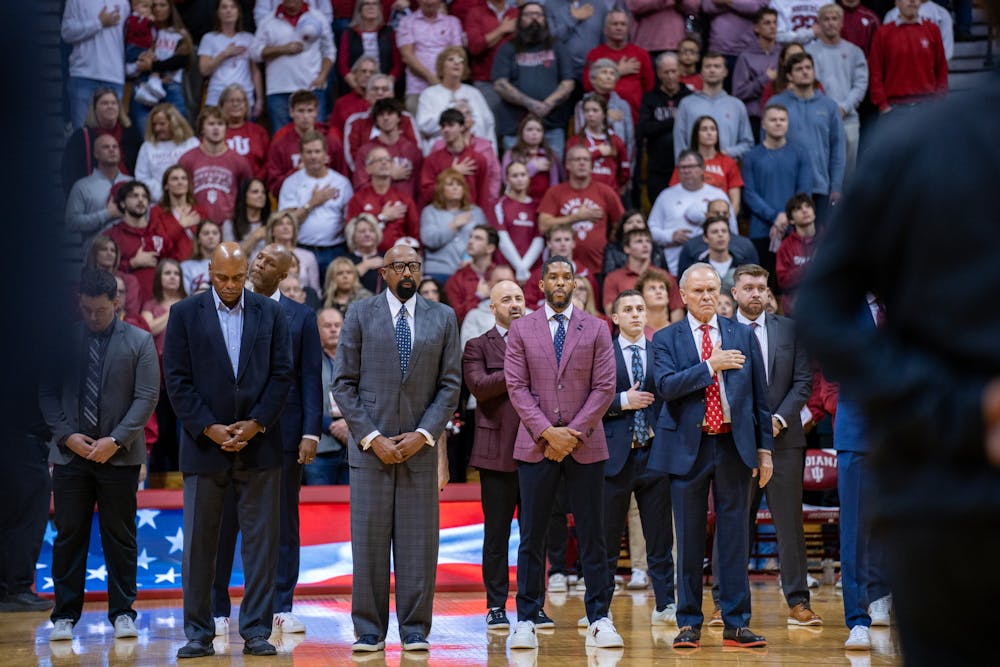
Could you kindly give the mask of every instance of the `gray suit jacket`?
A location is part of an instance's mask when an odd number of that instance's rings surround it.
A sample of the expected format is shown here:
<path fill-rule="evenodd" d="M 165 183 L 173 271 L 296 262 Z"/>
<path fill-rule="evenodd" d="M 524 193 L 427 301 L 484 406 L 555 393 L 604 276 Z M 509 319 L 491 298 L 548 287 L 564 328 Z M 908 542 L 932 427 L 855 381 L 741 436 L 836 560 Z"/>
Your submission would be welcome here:
<path fill-rule="evenodd" d="M 105 354 L 100 394 L 99 430 L 102 437 L 113 436 L 122 447 L 107 463 L 113 465 L 139 465 L 146 462 L 144 428 L 157 402 L 160 383 L 159 364 L 152 338 L 149 333 L 116 319 Z M 57 376 L 45 378 L 39 387 L 39 404 L 43 415 L 53 435 L 50 445 L 49 461 L 54 464 L 68 464 L 76 454 L 57 444 L 64 438 L 79 431 L 79 401 L 84 359 L 83 348 L 84 325 L 78 322 L 72 329 L 67 348 L 72 356 L 61 367 Z"/>
<path fill-rule="evenodd" d="M 812 371 L 808 355 L 801 341 L 797 340 L 794 321 L 786 317 L 768 314 L 765 319 L 768 341 L 768 377 L 767 404 L 772 414 L 780 415 L 788 425 L 774 441 L 775 449 L 790 448 L 803 448 L 807 445 L 799 412 L 810 396 L 812 387 Z"/>
<path fill-rule="evenodd" d="M 393 324 L 386 295 L 383 293 L 351 304 L 339 338 L 332 390 L 336 401 L 350 428 L 349 461 L 352 467 L 381 468 L 385 466 L 372 451 L 361 451 L 358 442 L 375 430 L 388 437 L 423 428 L 438 439 L 457 407 L 461 380 L 461 359 L 457 321 L 452 308 L 417 297 L 414 318 L 414 337 L 408 373 L 402 378 Z M 424 447 L 404 464 L 415 470 L 434 470 L 437 464 L 437 455 L 431 447 Z"/>

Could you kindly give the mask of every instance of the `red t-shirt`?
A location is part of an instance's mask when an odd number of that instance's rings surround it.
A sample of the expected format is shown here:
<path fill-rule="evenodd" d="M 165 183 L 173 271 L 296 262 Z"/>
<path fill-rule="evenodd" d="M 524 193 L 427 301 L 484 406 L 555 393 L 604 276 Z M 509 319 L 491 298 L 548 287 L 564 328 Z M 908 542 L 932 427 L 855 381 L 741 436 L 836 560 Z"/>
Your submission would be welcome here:
<path fill-rule="evenodd" d="M 704 85 L 702 75 L 696 72 L 694 74 L 680 77 L 680 82 L 692 90 L 702 90 Z"/>
<path fill-rule="evenodd" d="M 279 195 L 281 187 L 285 179 L 299 167 L 301 139 L 293 124 L 289 123 L 277 132 L 272 139 L 267 158 L 267 182 L 269 191 L 276 197 Z M 328 159 L 327 166 L 341 174 L 346 174 L 343 156 L 343 144 L 336 134 L 328 134 L 325 124 L 316 123 L 314 130 L 326 136 Z"/>
<path fill-rule="evenodd" d="M 622 140 L 616 135 L 609 133 L 602 137 L 597 137 L 586 131 L 585 136 L 577 135 L 571 136 L 566 145 L 567 149 L 577 145 L 584 145 L 588 150 L 592 159 L 592 179 L 597 182 L 604 183 L 617 192 L 622 187 L 628 183 L 630 178 L 630 165 L 627 154 L 627 150 Z M 601 156 L 600 147 L 609 143 L 615 148 L 616 156 Z"/>
<path fill-rule="evenodd" d="M 634 289 L 640 275 L 630 270 L 627 265 L 607 274 L 604 279 L 602 304 L 605 310 L 610 306 L 618 295 L 629 289 Z M 668 281 L 668 311 L 683 309 L 684 305 L 679 293 L 678 282 L 672 274 L 666 273 Z"/>
<path fill-rule="evenodd" d="M 267 131 L 259 125 L 248 121 L 238 128 L 227 127 L 226 136 L 226 143 L 231 150 L 247 160 L 254 177 L 262 180 L 266 180 L 266 158 L 270 142 L 270 137 Z"/>
<path fill-rule="evenodd" d="M 741 187 L 744 185 L 740 169 L 735 160 L 729 156 L 719 152 L 711 160 L 705 160 L 704 177 L 704 182 L 728 193 L 729 188 Z M 679 183 L 677 167 L 675 167 L 669 183 L 670 187 Z"/>
<path fill-rule="evenodd" d="M 386 149 L 396 163 L 408 163 L 412 166 L 410 179 L 393 181 L 393 187 L 406 194 L 411 198 L 416 198 L 416 182 L 419 177 L 423 159 L 423 154 L 417 144 L 402 134 L 395 144 L 390 145 L 382 143 L 378 138 L 373 139 L 366 143 L 358 150 L 356 166 L 353 177 L 353 183 L 355 190 L 371 182 L 365 166 L 365 162 L 368 154 L 373 148 L 380 147 Z"/>
<path fill-rule="evenodd" d="M 433 200 L 437 174 L 452 166 L 453 162 L 469 159 L 475 163 L 475 173 L 465 178 L 469 191 L 470 200 L 484 210 L 488 210 L 490 203 L 489 189 L 487 183 L 487 174 L 488 166 L 484 157 L 469 144 L 457 155 L 453 153 L 446 147 L 430 153 L 424 160 L 421 168 L 419 180 L 418 200 L 425 206 Z"/>
<path fill-rule="evenodd" d="M 375 192 L 370 182 L 356 190 L 347 205 L 347 221 L 362 213 L 368 213 L 377 217 L 385 205 L 396 202 L 402 202 L 406 207 L 406 213 L 402 218 L 388 222 L 383 229 L 383 238 L 377 250 L 384 253 L 389 250 L 400 238 L 408 236 L 420 240 L 419 210 L 410 196 L 391 186 L 383 196 Z"/>
<path fill-rule="evenodd" d="M 227 220 L 232 220 L 237 192 L 241 182 L 252 177 L 251 169 L 247 161 L 232 150 L 227 150 L 219 156 L 208 156 L 199 146 L 184 154 L 178 162 L 191 174 L 195 202 L 205 211 L 207 218 L 221 225 Z"/>
<path fill-rule="evenodd" d="M 466 33 L 470 58 L 471 77 L 473 81 L 492 81 L 492 66 L 497 52 L 502 45 L 511 39 L 513 35 L 505 35 L 491 47 L 486 40 L 486 35 L 499 27 L 501 19 L 512 18 L 518 18 L 518 8 L 510 5 L 499 19 L 485 1 L 481 0 L 479 4 L 469 9 L 467 15 L 461 19 Z M 448 12 L 455 14 L 455 6 L 461 0 L 455 0 Z"/>
<path fill-rule="evenodd" d="M 576 240 L 576 246 L 573 254 L 578 267 L 578 273 L 582 273 L 581 268 L 586 269 L 591 276 L 600 273 L 602 269 L 604 248 L 607 244 L 607 232 L 612 221 L 617 222 L 622 217 L 624 210 L 617 193 L 606 185 L 592 180 L 584 189 L 574 189 L 569 182 L 555 186 L 546 193 L 539 206 L 539 212 L 558 217 L 567 216 L 581 208 L 586 207 L 601 209 L 604 213 L 604 217 L 596 221 L 581 221 L 572 224 Z"/>
<path fill-rule="evenodd" d="M 346 141 L 345 159 L 350 170 L 362 169 L 364 165 L 357 161 L 356 156 L 360 148 L 373 139 L 374 120 L 371 116 L 370 112 L 356 114 L 348 118 L 344 130 Z M 400 121 L 401 134 L 417 145 L 417 140 L 412 118 L 408 113 L 404 112 Z"/>
<path fill-rule="evenodd" d="M 499 231 L 505 231 L 510 235 L 511 241 L 522 257 L 535 239 L 541 236 L 538 225 L 537 217 L 539 200 L 530 198 L 525 202 L 514 200 L 505 195 L 498 200 L 492 211 L 494 217 L 493 226 Z M 542 258 L 541 253 L 532 268 L 541 267 Z"/>
<path fill-rule="evenodd" d="M 638 114 L 643 94 L 653 89 L 656 82 L 655 74 L 649 52 L 633 44 L 629 43 L 619 50 L 615 50 L 606 44 L 599 45 L 591 50 L 586 56 L 585 65 L 582 81 L 584 90 L 588 93 L 594 89 L 590 81 L 589 72 L 591 64 L 602 58 L 610 59 L 617 63 L 625 58 L 634 58 L 638 60 L 640 65 L 639 73 L 627 75 L 620 78 L 615 87 L 615 92 L 629 104 L 633 115 L 633 123 L 638 123 Z"/>

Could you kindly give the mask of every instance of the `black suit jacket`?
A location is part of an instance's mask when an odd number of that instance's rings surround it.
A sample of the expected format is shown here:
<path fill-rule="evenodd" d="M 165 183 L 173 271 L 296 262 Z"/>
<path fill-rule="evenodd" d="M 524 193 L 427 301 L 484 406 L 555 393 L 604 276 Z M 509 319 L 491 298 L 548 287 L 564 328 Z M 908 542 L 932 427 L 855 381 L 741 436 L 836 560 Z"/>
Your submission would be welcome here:
<path fill-rule="evenodd" d="M 238 373 L 234 377 L 217 314 L 212 289 L 173 305 L 165 336 L 163 362 L 166 388 L 175 412 L 183 427 L 180 442 L 180 470 L 186 473 L 212 473 L 227 470 L 238 459 L 249 468 L 263 469 L 282 465 L 282 440 L 278 422 L 288 394 L 292 377 L 291 347 L 286 318 L 278 304 L 269 298 L 244 290 L 244 317 Z M 265 427 L 240 453 L 226 453 L 203 433 L 208 426 L 217 423 L 227 425 L 245 419 L 254 419 Z"/>
<path fill-rule="evenodd" d="M 292 371 L 293 375 L 286 404 L 281 416 L 281 431 L 285 451 L 296 451 L 304 433 L 321 437 L 322 431 L 322 350 L 319 338 L 316 316 L 313 310 L 282 295 L 278 302 L 286 319 L 291 345 Z"/>
<path fill-rule="evenodd" d="M 801 421 L 800 412 L 811 394 L 812 386 L 812 371 L 807 351 L 796 335 L 794 322 L 786 317 L 767 314 L 765 319 L 768 347 L 767 354 L 768 376 L 767 407 L 775 415 L 780 415 L 787 425 L 774 441 L 775 448 L 806 448 L 805 435 Z"/>
<path fill-rule="evenodd" d="M 613 342 L 616 365 L 616 393 L 603 419 L 605 434 L 608 446 L 609 458 L 605 464 L 605 476 L 612 477 L 621 471 L 630 454 L 633 437 L 635 410 L 623 410 L 621 406 L 620 393 L 632 387 L 628 371 L 631 365 L 631 351 L 627 360 L 616 336 Z M 646 342 L 646 360 L 644 372 L 644 380 L 641 390 L 656 394 L 653 349 L 651 341 Z M 662 404 L 658 396 L 652 404 L 644 409 L 649 427 L 655 428 L 657 415 Z"/>

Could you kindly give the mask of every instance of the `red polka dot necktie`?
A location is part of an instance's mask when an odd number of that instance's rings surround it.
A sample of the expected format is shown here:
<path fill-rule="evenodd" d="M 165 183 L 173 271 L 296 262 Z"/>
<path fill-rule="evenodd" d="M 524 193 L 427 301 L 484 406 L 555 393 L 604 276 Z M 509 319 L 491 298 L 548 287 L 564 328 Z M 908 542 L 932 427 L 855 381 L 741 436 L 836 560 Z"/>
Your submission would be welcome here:
<path fill-rule="evenodd" d="M 706 389 L 705 422 L 711 431 L 717 431 L 721 428 L 724 419 L 722 406 L 718 372 L 716 372 L 711 383 Z M 706 362 L 711 356 L 713 347 L 710 335 L 711 326 L 704 324 L 699 327 L 702 332 L 701 360 Z"/>

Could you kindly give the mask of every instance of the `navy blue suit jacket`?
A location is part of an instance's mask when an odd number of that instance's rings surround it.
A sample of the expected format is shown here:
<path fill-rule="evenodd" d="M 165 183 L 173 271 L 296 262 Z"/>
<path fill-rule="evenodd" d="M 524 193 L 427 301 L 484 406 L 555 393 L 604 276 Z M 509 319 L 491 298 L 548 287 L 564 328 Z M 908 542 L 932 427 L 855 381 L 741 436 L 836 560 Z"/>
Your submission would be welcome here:
<path fill-rule="evenodd" d="M 281 431 L 285 451 L 298 451 L 298 446 L 303 434 L 310 434 L 318 437 L 322 436 L 322 350 L 319 338 L 316 315 L 313 310 L 282 295 L 278 302 L 285 316 L 291 341 L 292 380 L 284 410 L 281 415 Z"/>
<path fill-rule="evenodd" d="M 613 342 L 616 365 L 616 393 L 604 417 L 604 429 L 609 451 L 609 458 L 605 464 L 605 477 L 611 477 L 621 472 L 631 452 L 631 446 L 633 438 L 635 410 L 623 410 L 621 406 L 620 393 L 631 388 L 628 371 L 631 365 L 631 351 L 627 361 L 616 336 Z M 654 378 L 654 357 L 652 345 L 647 341 L 646 350 L 646 363 L 644 371 L 644 382 L 640 390 L 656 394 Z M 651 405 L 645 408 L 647 423 L 650 427 L 655 427 L 657 415 L 662 403 L 657 397 Z"/>
<path fill-rule="evenodd" d="M 280 466 L 282 458 L 282 438 L 278 425 L 292 379 L 291 347 L 286 318 L 278 304 L 269 298 L 244 290 L 244 321 L 238 370 L 234 377 L 211 290 L 182 300 L 172 307 L 165 336 L 163 362 L 166 388 L 175 412 L 183 427 L 180 440 L 180 470 L 186 473 L 212 473 L 225 471 L 239 459 L 248 468 L 262 469 Z M 226 453 L 203 433 L 208 426 L 218 423 L 225 425 L 253 418 L 265 427 L 265 432 L 257 434 L 240 453 Z"/>
<path fill-rule="evenodd" d="M 653 343 L 656 392 L 664 402 L 657 421 L 655 438 L 648 465 L 651 469 L 665 471 L 675 475 L 686 475 L 694 465 L 702 439 L 701 427 L 705 414 L 705 390 L 712 381 L 712 377 L 695 344 L 688 317 L 654 334 Z M 722 372 L 732 423 L 732 436 L 741 459 L 751 469 L 758 467 L 758 449 L 773 450 L 771 415 L 767 407 L 767 389 L 762 356 L 758 342 L 750 328 L 731 319 L 718 317 L 722 349 L 738 349 L 745 355 L 746 361 L 741 369 Z"/>

